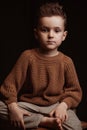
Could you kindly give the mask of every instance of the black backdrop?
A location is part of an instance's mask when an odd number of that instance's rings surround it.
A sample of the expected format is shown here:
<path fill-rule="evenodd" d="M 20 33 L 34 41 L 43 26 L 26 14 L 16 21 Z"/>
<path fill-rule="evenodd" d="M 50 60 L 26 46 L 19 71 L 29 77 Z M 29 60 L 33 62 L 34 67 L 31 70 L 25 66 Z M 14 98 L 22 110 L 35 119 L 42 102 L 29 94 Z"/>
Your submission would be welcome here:
<path fill-rule="evenodd" d="M 34 17 L 36 10 L 41 3 L 49 0 L 18 0 L 12 1 L 13 0 L 9 0 L 7 1 L 1 1 L 0 4 L 0 84 L 2 83 L 5 78 L 11 70 L 17 59 L 23 50 L 30 48 L 32 48 L 37 45 L 33 35 L 33 31 L 32 30 L 34 21 Z M 77 112 L 78 115 L 81 120 L 87 120 L 87 111 L 86 113 L 87 105 L 87 75 L 86 77 L 87 73 L 87 57 L 86 59 L 87 51 L 86 47 L 87 41 L 87 13 L 86 0 L 60 0 L 60 2 L 64 4 L 66 8 L 66 10 L 68 17 L 68 35 L 64 43 L 61 45 L 60 50 L 72 58 L 75 64 L 77 73 L 79 78 L 80 83 L 83 91 L 83 96 L 82 101 L 79 105 Z"/>

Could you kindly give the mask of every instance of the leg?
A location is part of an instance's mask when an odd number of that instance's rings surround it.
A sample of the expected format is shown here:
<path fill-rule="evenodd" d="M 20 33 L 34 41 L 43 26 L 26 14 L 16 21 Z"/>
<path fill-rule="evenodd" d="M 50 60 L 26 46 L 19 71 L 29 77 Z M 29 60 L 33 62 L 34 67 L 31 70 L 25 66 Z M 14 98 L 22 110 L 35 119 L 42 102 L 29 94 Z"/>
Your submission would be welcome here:
<path fill-rule="evenodd" d="M 54 109 L 56 106 L 57 105 L 60 103 L 57 103 L 53 105 L 46 107 L 41 107 L 40 105 L 40 107 L 36 105 L 29 103 L 24 102 L 20 102 L 18 103 L 21 108 L 25 109 L 30 112 L 32 113 L 32 112 L 34 113 L 30 115 L 32 116 L 24 118 L 26 128 L 31 128 L 40 126 L 39 127 L 55 128 L 59 128 L 58 127 L 57 123 L 58 125 L 57 120 L 58 119 L 51 117 L 49 117 L 49 112 L 51 112 L 53 108 Z"/>
<path fill-rule="evenodd" d="M 67 121 L 63 123 L 63 126 L 64 130 L 82 130 L 81 123 L 77 116 L 76 115 L 74 111 L 70 110 L 66 111 L 68 112 L 68 117 L 69 117 Z"/>
<path fill-rule="evenodd" d="M 0 119 L 8 120 L 8 111 L 7 107 L 4 102 L 0 101 Z"/>
<path fill-rule="evenodd" d="M 58 106 L 58 103 L 55 104 L 47 107 L 40 107 L 36 105 L 30 103 L 22 102 L 18 102 L 18 106 L 21 108 L 26 110 L 32 113 L 32 115 L 28 117 L 29 116 L 25 116 L 24 119 L 26 129 L 27 128 L 37 128 L 38 126 L 42 126 L 50 128 L 52 127 L 53 128 L 56 126 L 57 122 L 55 118 L 52 118 L 48 117 L 50 111 L 56 107 L 57 104 Z M 8 111 L 7 107 L 4 103 L 0 101 L 0 118 L 6 120 L 8 120 Z M 73 130 L 71 129 L 66 129 L 69 130 Z M 64 128 L 66 128 L 65 126 Z"/>
<path fill-rule="evenodd" d="M 57 119 L 53 117 L 49 117 L 49 114 L 59 103 L 54 104 L 54 105 L 43 107 L 40 106 L 40 107 L 36 105 L 29 103 L 24 102 L 20 102 L 18 103 L 21 108 L 25 109 L 30 112 L 33 112 L 32 116 L 26 118 L 25 121 L 26 119 L 25 124 L 26 128 L 30 128 L 36 125 L 33 123 L 36 123 L 37 122 L 36 126 L 39 127 L 51 128 L 54 129 L 59 127 L 58 124 L 58 119 Z M 31 121 L 32 119 L 32 123 Z M 36 119 L 36 122 L 35 121 Z"/>
<path fill-rule="evenodd" d="M 33 110 L 33 107 L 31 110 L 31 106 L 29 109 L 29 104 L 24 102 L 18 102 L 18 105 L 19 107 L 29 111 L 30 109 L 30 112 L 32 115 L 28 117 L 29 116 L 24 116 L 24 121 L 26 129 L 27 128 L 37 128 L 39 123 L 40 123 L 41 120 L 43 116 L 44 115 L 38 114 L 38 109 L 36 109 L 36 113 L 36 114 L 32 112 L 35 112 L 35 110 Z M 0 119 L 2 119 L 5 123 L 6 121 L 5 125 L 6 123 L 6 126 L 10 126 L 10 123 L 8 115 L 8 110 L 7 106 L 4 102 L 0 101 Z"/>

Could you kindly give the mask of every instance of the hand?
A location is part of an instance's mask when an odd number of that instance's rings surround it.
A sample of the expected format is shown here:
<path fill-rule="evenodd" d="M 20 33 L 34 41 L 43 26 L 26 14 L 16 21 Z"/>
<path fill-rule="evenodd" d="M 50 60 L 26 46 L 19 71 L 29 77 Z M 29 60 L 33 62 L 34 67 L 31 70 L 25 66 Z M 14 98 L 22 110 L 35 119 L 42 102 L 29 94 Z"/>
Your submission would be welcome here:
<path fill-rule="evenodd" d="M 52 116 L 56 117 L 60 119 L 62 123 L 66 120 L 68 119 L 67 110 L 67 104 L 63 102 L 59 104 L 55 109 L 50 112 L 50 116 L 52 117 Z"/>
<path fill-rule="evenodd" d="M 25 115 L 30 116 L 30 113 L 29 112 L 18 107 L 19 106 L 15 103 L 12 103 L 8 105 L 9 112 L 9 116 L 11 121 L 12 122 L 10 123 L 16 127 L 23 128 L 25 130 L 24 122 L 23 117 Z"/>

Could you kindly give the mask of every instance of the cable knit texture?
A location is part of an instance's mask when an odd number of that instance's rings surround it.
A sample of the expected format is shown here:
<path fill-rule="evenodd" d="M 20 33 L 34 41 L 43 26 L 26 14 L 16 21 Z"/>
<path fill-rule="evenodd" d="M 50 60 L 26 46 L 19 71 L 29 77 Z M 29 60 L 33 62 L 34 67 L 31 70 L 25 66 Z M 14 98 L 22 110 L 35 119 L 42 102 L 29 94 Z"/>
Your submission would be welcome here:
<path fill-rule="evenodd" d="M 82 97 L 82 92 L 78 79 L 74 65 L 71 58 L 67 56 L 61 52 L 60 51 L 58 55 L 51 57 L 47 57 L 41 54 L 36 50 L 38 49 L 30 49 L 32 50 L 27 50 L 23 52 L 17 61 L 12 70 L 3 83 L 0 88 L 0 92 L 2 96 L 5 103 L 8 104 L 13 102 L 22 101 L 28 102 L 42 106 L 48 106 L 57 102 L 65 102 L 68 106 L 68 108 L 73 108 L 77 106 L 80 102 Z"/>

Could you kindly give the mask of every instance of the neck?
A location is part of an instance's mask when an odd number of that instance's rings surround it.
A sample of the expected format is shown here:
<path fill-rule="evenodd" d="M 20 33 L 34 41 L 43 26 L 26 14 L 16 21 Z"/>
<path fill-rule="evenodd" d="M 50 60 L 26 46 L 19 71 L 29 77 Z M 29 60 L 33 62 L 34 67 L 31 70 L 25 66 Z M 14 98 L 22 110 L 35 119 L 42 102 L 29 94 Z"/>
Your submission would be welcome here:
<path fill-rule="evenodd" d="M 50 57 L 58 55 L 58 53 L 59 53 L 57 49 L 53 50 L 45 50 L 41 48 L 39 48 L 39 52 L 44 55 L 48 57 Z"/>

